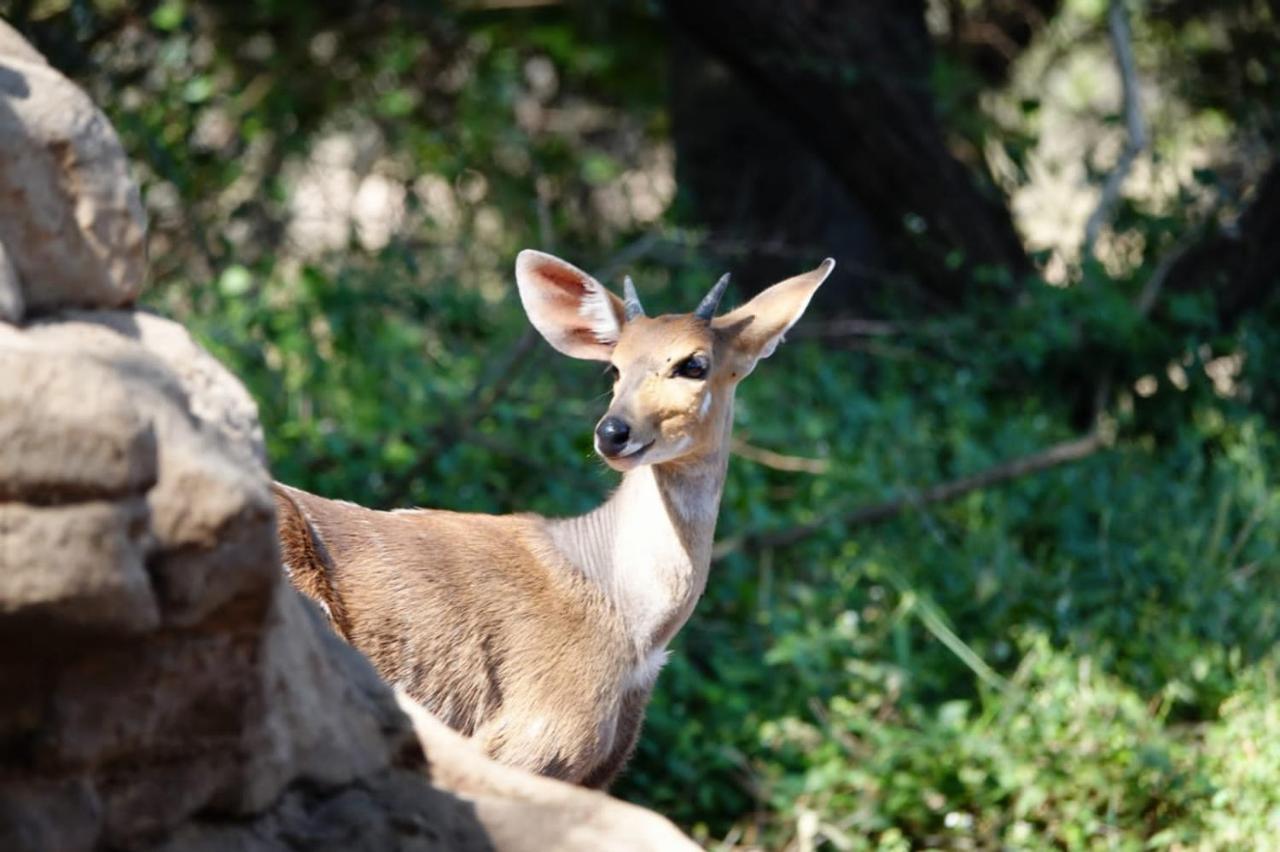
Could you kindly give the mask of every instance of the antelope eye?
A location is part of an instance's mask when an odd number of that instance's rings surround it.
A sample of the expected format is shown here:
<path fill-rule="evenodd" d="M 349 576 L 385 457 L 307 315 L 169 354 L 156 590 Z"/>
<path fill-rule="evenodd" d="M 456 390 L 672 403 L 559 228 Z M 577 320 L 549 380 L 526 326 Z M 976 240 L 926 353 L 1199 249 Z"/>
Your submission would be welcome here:
<path fill-rule="evenodd" d="M 618 368 L 612 364 L 608 364 L 605 369 L 605 375 L 610 384 L 614 384 L 618 381 L 620 374 Z"/>
<path fill-rule="evenodd" d="M 700 380 L 705 378 L 709 367 L 706 357 L 702 355 L 693 355 L 680 362 L 674 369 L 672 375 L 677 377 Z"/>

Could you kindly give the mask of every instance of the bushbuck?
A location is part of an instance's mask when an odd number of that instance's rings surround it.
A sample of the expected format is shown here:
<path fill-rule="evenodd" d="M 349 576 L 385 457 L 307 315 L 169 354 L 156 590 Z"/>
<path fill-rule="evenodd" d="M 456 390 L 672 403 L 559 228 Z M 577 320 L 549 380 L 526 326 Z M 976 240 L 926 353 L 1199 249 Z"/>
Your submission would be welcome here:
<path fill-rule="evenodd" d="M 736 386 L 777 346 L 835 265 L 830 259 L 808 272 L 773 285 L 733 312 L 714 316 L 729 279 L 723 276 L 692 313 L 646 317 L 629 277 L 622 300 L 578 268 L 549 254 L 521 251 L 514 271 L 527 317 L 551 346 L 570 357 L 608 362 L 613 382 L 613 400 L 595 428 L 595 448 L 608 465 L 623 474 L 620 486 L 600 507 L 580 517 L 548 518 L 532 514 L 495 516 L 428 509 L 376 511 L 276 484 L 274 488 L 283 561 L 293 585 L 320 605 L 338 634 L 366 654 L 381 675 L 501 762 L 590 787 L 607 787 L 631 755 L 655 679 L 666 660 L 668 643 L 687 620 L 706 585 L 718 508 L 727 467 Z"/>

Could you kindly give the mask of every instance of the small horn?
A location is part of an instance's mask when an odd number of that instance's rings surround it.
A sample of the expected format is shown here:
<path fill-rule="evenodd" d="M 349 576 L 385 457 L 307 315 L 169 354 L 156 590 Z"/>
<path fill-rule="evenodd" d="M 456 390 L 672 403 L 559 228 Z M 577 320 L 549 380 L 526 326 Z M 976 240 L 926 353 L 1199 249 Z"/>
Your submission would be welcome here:
<path fill-rule="evenodd" d="M 638 298 L 633 281 L 629 275 L 624 278 L 624 318 L 628 322 L 640 316 L 644 316 L 644 310 Z"/>
<path fill-rule="evenodd" d="M 713 318 L 723 295 L 730 281 L 730 273 L 725 273 L 707 294 L 694 312 L 695 316 L 709 323 Z"/>

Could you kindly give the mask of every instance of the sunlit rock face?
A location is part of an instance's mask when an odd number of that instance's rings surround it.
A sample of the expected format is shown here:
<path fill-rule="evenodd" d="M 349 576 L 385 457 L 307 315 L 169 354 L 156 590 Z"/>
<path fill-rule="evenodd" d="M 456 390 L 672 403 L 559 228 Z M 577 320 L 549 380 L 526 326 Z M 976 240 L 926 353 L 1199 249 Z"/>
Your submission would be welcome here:
<path fill-rule="evenodd" d="M 172 322 L 134 311 L 79 311 L 0 333 L 0 483 L 0 675 L 9 687 L 0 703 L 0 740 L 6 768 L 0 780 L 0 849 L 132 848 L 168 837 L 182 837 L 181 847 L 227 848 L 254 838 L 339 830 L 331 801 L 359 797 L 363 822 L 372 828 L 350 848 L 392 848 L 403 840 L 431 841 L 433 832 L 458 836 L 423 848 L 485 848 L 484 834 L 461 802 L 431 787 L 414 731 L 386 689 L 359 658 L 329 634 L 281 580 L 274 546 L 274 522 L 254 409 L 243 388 Z"/>
<path fill-rule="evenodd" d="M 391 850 L 677 849 L 693 847 L 661 817 L 597 794 L 497 766 L 380 681 L 365 659 L 331 633 L 308 604 L 286 584 L 279 565 L 262 434 L 254 403 L 242 385 L 177 324 L 131 307 L 143 283 L 145 223 L 116 136 L 97 108 L 0 21 L 0 685 L 0 849 L 5 850 Z"/>
<path fill-rule="evenodd" d="M 145 220 L 137 187 L 129 177 L 127 160 L 113 128 L 84 93 L 55 70 L 10 27 L 0 20 L 0 209 L 6 211 L 0 222 L 0 319 L 19 320 L 26 311 L 37 312 L 75 305 L 119 306 L 131 303 L 141 290 L 145 269 Z"/>

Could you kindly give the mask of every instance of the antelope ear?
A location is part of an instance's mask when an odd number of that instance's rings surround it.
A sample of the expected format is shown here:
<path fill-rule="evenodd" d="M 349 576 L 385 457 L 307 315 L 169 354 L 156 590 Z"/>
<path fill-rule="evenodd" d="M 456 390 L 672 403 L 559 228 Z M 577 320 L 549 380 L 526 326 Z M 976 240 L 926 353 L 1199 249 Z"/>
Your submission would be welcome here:
<path fill-rule="evenodd" d="M 619 337 L 624 318 L 624 303 L 584 271 L 554 256 L 534 250 L 523 250 L 517 257 L 515 271 L 521 302 L 532 324 L 554 349 L 572 357 L 607 361 Z"/>
<path fill-rule="evenodd" d="M 714 320 L 713 327 L 729 339 L 732 350 L 741 361 L 741 370 L 744 375 L 750 372 L 758 361 L 772 354 L 787 332 L 800 318 L 817 289 L 827 278 L 835 265 L 834 260 L 827 258 L 815 269 L 776 284 L 761 292 L 746 304 Z"/>

